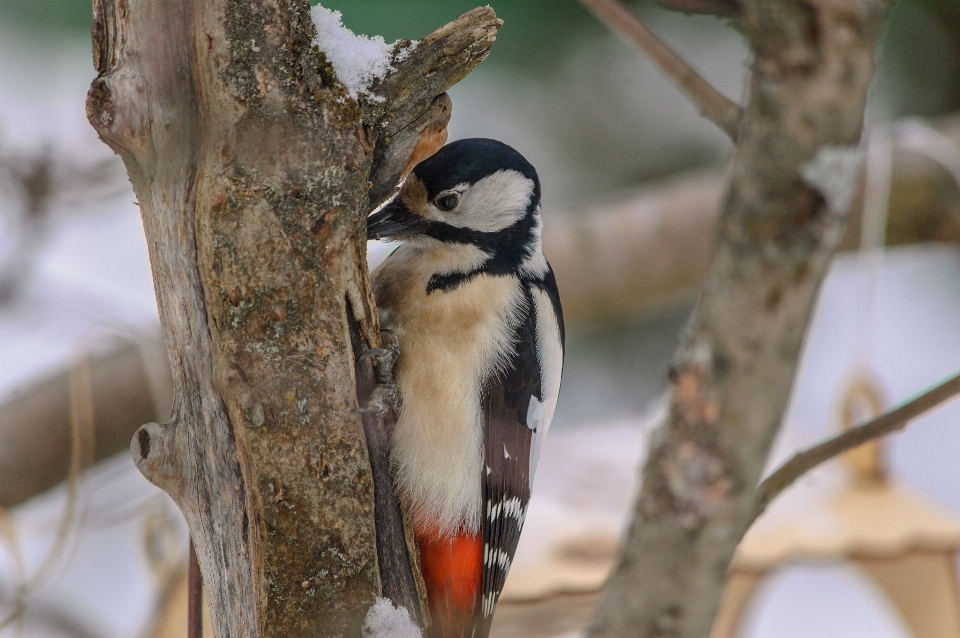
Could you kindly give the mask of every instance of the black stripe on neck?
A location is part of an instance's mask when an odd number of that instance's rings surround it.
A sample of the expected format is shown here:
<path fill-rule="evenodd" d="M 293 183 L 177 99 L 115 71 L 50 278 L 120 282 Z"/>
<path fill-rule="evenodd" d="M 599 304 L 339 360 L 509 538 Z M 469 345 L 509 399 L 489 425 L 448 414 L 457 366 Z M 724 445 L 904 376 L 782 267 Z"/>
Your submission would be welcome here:
<path fill-rule="evenodd" d="M 553 274 L 551 270 L 547 270 L 546 277 L 534 276 L 527 273 L 521 273 L 518 267 L 501 263 L 491 260 L 469 272 L 437 273 L 431 276 L 426 288 L 426 294 L 428 295 L 435 291 L 450 292 L 467 283 L 480 274 L 484 274 L 496 276 L 513 276 L 520 280 L 526 287 L 533 286 L 545 290 L 553 297 L 557 297 L 555 303 L 559 305 L 559 299 L 555 292 L 556 285 L 553 279 Z"/>
<path fill-rule="evenodd" d="M 428 295 L 435 291 L 449 292 L 468 282 L 486 270 L 482 268 L 465 273 L 458 273 L 434 274 L 430 279 L 426 288 L 426 294 Z"/>

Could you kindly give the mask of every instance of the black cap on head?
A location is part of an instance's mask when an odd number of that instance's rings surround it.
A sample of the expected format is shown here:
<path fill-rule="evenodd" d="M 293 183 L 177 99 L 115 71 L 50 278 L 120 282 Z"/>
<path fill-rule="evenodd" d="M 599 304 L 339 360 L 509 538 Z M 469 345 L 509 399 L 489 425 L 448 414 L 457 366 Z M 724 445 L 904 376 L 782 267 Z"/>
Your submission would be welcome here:
<path fill-rule="evenodd" d="M 450 143 L 442 148 L 435 154 L 420 163 L 413 169 L 413 173 L 421 180 L 428 190 L 428 197 L 431 199 L 441 192 L 463 183 L 473 184 L 485 177 L 502 170 L 514 170 L 533 181 L 537 200 L 539 201 L 540 184 L 535 169 L 521 154 L 511 147 L 497 140 L 481 138 L 469 138 Z"/>

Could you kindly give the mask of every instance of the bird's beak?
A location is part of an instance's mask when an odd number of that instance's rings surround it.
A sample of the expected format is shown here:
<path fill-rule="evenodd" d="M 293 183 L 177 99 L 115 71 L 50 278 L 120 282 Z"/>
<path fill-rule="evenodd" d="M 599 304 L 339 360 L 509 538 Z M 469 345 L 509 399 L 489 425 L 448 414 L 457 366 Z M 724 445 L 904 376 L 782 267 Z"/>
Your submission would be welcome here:
<path fill-rule="evenodd" d="M 421 233 L 426 220 L 411 211 L 400 196 L 391 201 L 380 210 L 367 218 L 367 239 L 374 240 L 409 237 Z"/>

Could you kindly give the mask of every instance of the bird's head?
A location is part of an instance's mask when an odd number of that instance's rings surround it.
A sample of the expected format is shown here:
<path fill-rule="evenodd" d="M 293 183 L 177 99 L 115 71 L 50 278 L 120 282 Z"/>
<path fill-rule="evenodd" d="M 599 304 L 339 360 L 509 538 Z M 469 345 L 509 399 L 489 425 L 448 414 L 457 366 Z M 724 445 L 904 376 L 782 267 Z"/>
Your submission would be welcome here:
<path fill-rule="evenodd" d="M 534 167 L 514 149 L 498 141 L 487 139 L 464 139 L 449 144 L 414 168 L 393 200 L 368 218 L 368 239 L 392 239 L 402 241 L 428 237 L 446 243 L 471 244 L 492 255 L 532 248 L 532 242 L 539 243 L 540 222 L 539 218 L 540 186 Z"/>

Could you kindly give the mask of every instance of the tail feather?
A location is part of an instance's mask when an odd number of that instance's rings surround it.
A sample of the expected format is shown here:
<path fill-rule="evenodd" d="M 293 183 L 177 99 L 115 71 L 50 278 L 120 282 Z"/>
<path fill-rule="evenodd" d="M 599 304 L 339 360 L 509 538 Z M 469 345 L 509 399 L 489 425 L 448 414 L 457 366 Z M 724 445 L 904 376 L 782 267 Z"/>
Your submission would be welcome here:
<path fill-rule="evenodd" d="M 432 623 L 427 632 L 428 638 L 461 638 L 471 635 L 475 619 L 483 571 L 482 541 L 479 534 L 457 534 L 453 536 L 442 535 L 433 530 L 414 530 L 419 548 L 421 569 L 426 587 Z"/>

